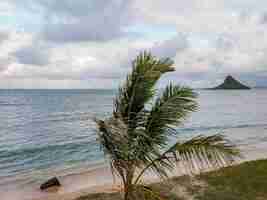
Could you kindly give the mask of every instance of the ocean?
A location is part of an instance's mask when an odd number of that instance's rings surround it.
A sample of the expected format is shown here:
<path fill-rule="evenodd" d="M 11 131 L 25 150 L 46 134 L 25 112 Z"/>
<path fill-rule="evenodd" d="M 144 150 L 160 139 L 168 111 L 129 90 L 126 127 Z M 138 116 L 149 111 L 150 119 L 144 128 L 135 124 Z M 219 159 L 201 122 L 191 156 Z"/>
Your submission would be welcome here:
<path fill-rule="evenodd" d="M 40 183 L 50 177 L 55 176 L 65 176 L 75 173 L 80 173 L 89 169 L 96 168 L 107 164 L 98 143 L 95 125 L 92 119 L 95 117 L 103 118 L 108 116 L 112 112 L 113 100 L 116 90 L 0 90 L 0 186 L 6 184 L 10 184 L 14 182 L 22 184 Z M 219 133 L 226 134 L 232 141 L 241 146 L 249 145 L 253 148 L 257 148 L 267 147 L 267 131 L 254 131 L 250 134 L 247 130 L 267 130 L 267 90 L 263 89 L 255 89 L 251 90 L 195 90 L 198 94 L 199 110 L 191 115 L 182 126 L 176 128 L 179 133 L 177 137 L 181 139 L 189 138 L 198 134 L 212 134 Z M 172 137 L 170 142 L 174 141 Z"/>

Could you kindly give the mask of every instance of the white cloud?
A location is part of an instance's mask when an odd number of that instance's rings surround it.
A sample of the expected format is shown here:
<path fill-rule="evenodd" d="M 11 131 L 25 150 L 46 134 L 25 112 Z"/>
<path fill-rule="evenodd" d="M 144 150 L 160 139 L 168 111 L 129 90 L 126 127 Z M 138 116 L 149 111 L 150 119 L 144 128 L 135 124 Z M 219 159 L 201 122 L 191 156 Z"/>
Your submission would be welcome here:
<path fill-rule="evenodd" d="M 0 77 L 10 80 L 10 87 L 21 86 L 22 80 L 27 82 L 27 88 L 32 83 L 36 82 L 36 87 L 52 87 L 54 82 L 56 88 L 62 86 L 85 87 L 112 87 L 119 83 L 128 71 L 131 60 L 137 55 L 140 50 L 149 49 L 156 55 L 162 57 L 168 56 L 174 59 L 177 72 L 165 78 L 184 82 L 194 86 L 207 86 L 218 81 L 226 74 L 230 73 L 247 80 L 252 79 L 255 83 L 264 78 L 267 70 L 267 8 L 267 2 L 263 0 L 254 1 L 250 0 L 216 0 L 212 1 L 206 0 L 193 0 L 171 1 L 167 3 L 161 0 L 108 0 L 88 1 L 80 0 L 74 1 L 64 0 L 60 1 L 48 0 L 5 0 L 5 7 L 7 12 L 15 7 L 31 13 L 35 16 L 40 10 L 41 16 L 38 20 L 43 19 L 35 30 L 26 30 L 22 32 L 10 30 L 7 35 L 0 35 L 0 49 L 2 53 L 0 59 Z M 144 36 L 147 30 L 138 30 L 138 34 L 130 31 L 126 32 L 124 28 L 139 25 L 145 29 L 149 26 L 149 35 L 153 35 L 153 26 L 156 26 L 155 31 L 162 31 L 157 39 Z M 171 38 L 167 33 L 166 26 L 177 30 L 177 35 Z M 86 80 L 90 80 L 92 84 L 87 84 Z"/>
<path fill-rule="evenodd" d="M 224 1 L 220 0 L 212 1 L 201 1 L 191 0 L 168 4 L 164 2 L 155 0 L 152 5 L 151 1 L 145 1 L 142 7 L 143 11 L 143 18 L 147 23 L 162 24 L 171 24 L 177 27 L 177 32 L 186 36 L 189 46 L 183 51 L 177 52 L 175 57 L 176 65 L 180 66 L 179 69 L 185 72 L 222 72 L 226 73 L 237 72 L 252 72 L 260 68 L 260 64 L 266 60 L 267 47 L 267 26 L 263 24 L 266 14 L 263 12 L 255 9 L 262 6 L 255 7 L 253 1 Z M 172 49 L 173 42 L 165 47 L 161 46 L 161 51 Z M 259 0 L 258 5 L 265 5 L 265 2 Z M 249 8 L 254 9 L 249 12 Z M 141 6 L 141 0 L 140 3 L 137 7 Z"/>
<path fill-rule="evenodd" d="M 31 41 L 32 35 L 26 33 L 14 31 L 10 31 L 6 34 L 8 34 L 8 37 L 4 37 L 6 38 L 0 43 L 0 53 L 1 51 L 0 60 L 0 69 L 1 67 L 0 73 L 0 77 L 5 74 L 6 74 L 10 67 L 11 68 L 12 68 L 11 64 L 16 62 L 12 55 L 11 57 L 12 52 L 16 51 L 17 49 L 21 48 L 30 41 Z"/>

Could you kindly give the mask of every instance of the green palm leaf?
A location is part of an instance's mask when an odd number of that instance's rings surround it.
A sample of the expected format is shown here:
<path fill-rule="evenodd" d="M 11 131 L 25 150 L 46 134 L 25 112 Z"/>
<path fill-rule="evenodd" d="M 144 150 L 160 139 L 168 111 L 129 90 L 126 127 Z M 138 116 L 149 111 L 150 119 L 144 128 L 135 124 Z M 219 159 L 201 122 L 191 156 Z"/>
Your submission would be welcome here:
<path fill-rule="evenodd" d="M 234 161 L 236 157 L 240 157 L 241 155 L 236 145 L 233 144 L 222 135 L 216 134 L 217 135 L 205 136 L 201 135 L 193 138 L 187 141 L 182 143 L 178 142 L 166 151 L 165 154 L 172 154 L 176 161 L 185 161 L 189 163 L 196 163 L 195 167 L 200 168 L 204 168 L 208 166 L 222 166 L 230 164 Z"/>
<path fill-rule="evenodd" d="M 177 133 L 173 128 L 174 124 L 176 126 L 182 123 L 189 113 L 195 111 L 197 108 L 197 103 L 194 99 L 198 96 L 191 89 L 186 87 L 174 86 L 170 83 L 165 89 L 160 97 L 157 98 L 149 114 L 147 122 L 145 128 L 151 142 L 152 142 L 151 146 L 155 144 L 160 145 L 164 145 L 167 140 L 169 134 Z"/>
<path fill-rule="evenodd" d="M 223 135 L 217 134 L 218 135 L 206 136 L 200 135 L 189 140 L 185 142 L 177 142 L 166 151 L 162 154 L 156 159 L 148 165 L 140 172 L 135 181 L 136 185 L 139 182 L 143 174 L 148 170 L 153 170 L 158 176 L 167 178 L 169 176 L 165 170 L 169 170 L 170 171 L 176 166 L 175 163 L 183 161 L 185 166 L 186 167 L 191 166 L 192 170 L 196 169 L 200 170 L 209 167 L 220 167 L 225 166 L 230 164 L 234 161 L 236 157 L 241 157 L 240 152 L 237 147 L 228 140 Z"/>
<path fill-rule="evenodd" d="M 124 119 L 125 123 L 129 125 L 129 128 L 133 129 L 137 126 L 136 123 L 136 118 L 139 112 L 142 112 L 146 103 L 153 97 L 155 93 L 154 88 L 155 85 L 163 73 L 174 71 L 174 68 L 172 67 L 173 63 L 170 59 L 158 59 L 154 57 L 149 53 L 144 52 L 139 55 L 132 63 L 133 67 L 132 73 L 128 75 L 124 85 L 120 89 L 119 87 L 119 92 L 115 100 L 115 106 L 114 113 L 119 113 Z"/>
<path fill-rule="evenodd" d="M 178 134 L 176 130 L 177 126 L 182 124 L 189 114 L 197 110 L 196 94 L 189 88 L 169 84 L 158 97 L 153 100 L 156 94 L 155 85 L 162 75 L 168 72 L 174 71 L 173 65 L 173 61 L 169 59 L 159 59 L 146 52 L 142 52 L 132 63 L 132 72 L 128 75 L 124 84 L 120 87 L 117 95 L 114 101 L 114 108 L 112 116 L 103 120 L 96 119 L 95 121 L 98 127 L 99 139 L 102 149 L 109 160 L 113 172 L 120 176 L 124 185 L 125 196 L 125 200 L 130 200 L 136 188 L 143 193 L 155 199 L 159 199 L 147 188 L 138 185 L 144 173 L 148 170 L 152 170 L 162 178 L 167 177 L 169 171 L 175 167 L 175 162 L 184 161 L 189 164 L 193 164 L 200 168 L 206 165 L 220 166 L 231 163 L 240 154 L 235 145 L 232 144 L 221 135 L 207 136 L 199 136 L 185 142 L 177 142 L 167 150 L 169 136 Z"/>

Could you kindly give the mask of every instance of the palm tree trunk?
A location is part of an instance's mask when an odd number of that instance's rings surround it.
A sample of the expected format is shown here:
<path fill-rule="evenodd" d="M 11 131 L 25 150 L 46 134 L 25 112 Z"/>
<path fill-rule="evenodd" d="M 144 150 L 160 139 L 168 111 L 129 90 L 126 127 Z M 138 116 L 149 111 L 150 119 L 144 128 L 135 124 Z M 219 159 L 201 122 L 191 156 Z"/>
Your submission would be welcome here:
<path fill-rule="evenodd" d="M 132 186 L 131 185 L 127 185 L 126 187 L 125 185 L 124 192 L 124 200 L 131 200 L 132 192 L 132 188 L 131 190 Z"/>
<path fill-rule="evenodd" d="M 127 171 L 126 181 L 124 185 L 124 200 L 132 200 L 134 189 L 133 181 L 134 173 L 134 168 L 132 167 L 130 167 L 128 173 Z"/>

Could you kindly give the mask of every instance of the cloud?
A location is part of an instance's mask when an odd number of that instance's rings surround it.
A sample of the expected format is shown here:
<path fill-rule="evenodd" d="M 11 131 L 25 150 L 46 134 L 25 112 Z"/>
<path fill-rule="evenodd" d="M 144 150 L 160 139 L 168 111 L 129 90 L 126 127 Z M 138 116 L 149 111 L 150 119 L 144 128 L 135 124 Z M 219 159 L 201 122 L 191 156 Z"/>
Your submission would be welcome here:
<path fill-rule="evenodd" d="M 10 16 L 10 12 L 13 8 L 13 7 L 10 1 L 2 0 L 0 3 L 0 16 Z"/>
<path fill-rule="evenodd" d="M 76 0 L 75 2 L 67 0 L 63 0 L 59 1 L 49 1 L 45 3 L 42 1 L 38 2 L 43 6 L 45 10 L 47 18 L 44 25 L 42 36 L 47 40 L 60 43 L 69 42 L 94 41 L 102 42 L 125 36 L 122 28 L 129 23 L 131 11 L 130 10 L 131 0 L 104 0 L 92 1 Z"/>
<path fill-rule="evenodd" d="M 188 41 L 187 36 L 181 33 L 178 33 L 176 36 L 170 39 L 166 40 L 154 45 L 150 51 L 156 56 L 163 57 L 175 58 L 176 55 L 190 47 Z"/>
<path fill-rule="evenodd" d="M 6 71 L 8 68 L 9 67 L 10 61 L 8 58 L 4 57 L 0 57 L 0 73 Z"/>
<path fill-rule="evenodd" d="M 13 52 L 19 49 L 25 45 L 28 44 L 29 41 L 31 41 L 32 35 L 27 33 L 14 31 L 10 30 L 5 30 L 4 35 L 2 38 L 2 42 L 0 42 L 0 53 L 1 51 L 0 60 L 0 77 L 1 77 L 6 74 L 8 70 L 12 68 L 11 65 L 15 63 L 16 62 L 13 56 L 12 55 Z"/>
<path fill-rule="evenodd" d="M 13 81 L 12 88 L 27 79 L 27 88 L 33 82 L 39 87 L 43 86 L 52 87 L 49 81 L 61 86 L 84 87 L 113 87 L 112 81 L 118 84 L 130 70 L 131 62 L 140 51 L 147 50 L 160 57 L 170 57 L 174 60 L 177 71 L 171 75 L 166 76 L 165 82 L 172 80 L 185 83 L 195 87 L 205 87 L 222 80 L 225 75 L 230 73 L 244 80 L 258 84 L 263 84 L 267 76 L 266 70 L 267 60 L 267 24 L 266 10 L 267 2 L 263 0 L 254 1 L 250 0 L 216 0 L 212 1 L 206 0 L 201 1 L 193 0 L 171 1 L 167 3 L 161 0 L 98 0 L 90 1 L 78 0 L 74 1 L 66 0 L 57 1 L 53 0 L 4 0 L 6 9 L 5 13 L 15 17 L 15 23 L 8 24 L 14 28 L 7 32 L 8 37 L 0 34 L 0 49 L 2 53 L 0 59 L 0 76 L 2 80 L 7 78 Z M 28 20 L 32 15 L 32 22 L 35 26 L 20 20 L 25 14 Z M 17 31 L 23 24 L 23 31 Z M 92 84 L 87 84 L 85 80 L 92 81 Z"/>
<path fill-rule="evenodd" d="M 184 51 L 177 52 L 175 59 L 177 65 L 182 66 L 182 71 L 203 71 L 212 73 L 221 72 L 232 72 L 239 71 L 240 73 L 249 71 L 253 72 L 266 58 L 266 42 L 267 27 L 261 23 L 264 18 L 264 12 L 250 12 L 244 17 L 245 10 L 250 6 L 256 9 L 251 2 L 245 1 L 243 5 L 241 1 L 232 2 L 228 1 L 220 1 L 218 0 L 212 3 L 205 1 L 198 3 L 195 1 L 180 2 L 169 5 L 164 5 L 159 1 L 154 1 L 153 5 L 148 5 L 141 7 L 144 9 L 143 18 L 149 23 L 159 23 L 172 24 L 177 27 L 177 30 L 187 36 L 188 44 L 189 47 Z M 172 46 L 168 45 L 167 49 Z"/>
<path fill-rule="evenodd" d="M 33 43 L 27 46 L 24 46 L 20 48 L 11 54 L 13 56 L 14 56 L 18 63 L 26 65 L 45 66 L 49 64 L 50 55 L 49 48 L 47 45 L 39 43 L 38 40 L 36 44 L 33 40 Z"/>
<path fill-rule="evenodd" d="M 0 44 L 6 40 L 8 39 L 8 33 L 0 32 Z"/>
<path fill-rule="evenodd" d="M 144 47 L 149 44 L 140 42 L 140 40 L 136 41 L 130 41 L 123 39 L 109 42 L 102 44 L 89 42 L 85 43 L 81 43 L 56 45 L 48 45 L 47 43 L 37 42 L 33 39 L 24 44 L 19 46 L 9 53 L 9 56 L 12 62 L 4 73 L 5 77 L 22 79 L 23 78 L 31 79 L 62 80 L 82 80 L 97 79 L 102 80 L 106 79 L 115 80 L 120 80 L 128 72 L 129 68 L 128 62 L 130 62 L 139 51 L 137 49 L 145 48 Z M 129 51 L 125 51 L 125 49 L 129 49 Z M 122 64 L 127 61 L 127 64 Z"/>
<path fill-rule="evenodd" d="M 0 30 L 0 44 L 7 40 L 9 37 L 9 36 L 8 32 L 6 32 L 2 31 L 2 33 Z"/>

